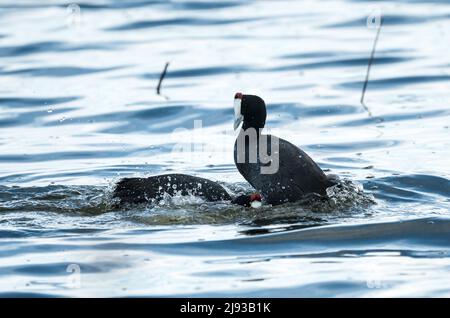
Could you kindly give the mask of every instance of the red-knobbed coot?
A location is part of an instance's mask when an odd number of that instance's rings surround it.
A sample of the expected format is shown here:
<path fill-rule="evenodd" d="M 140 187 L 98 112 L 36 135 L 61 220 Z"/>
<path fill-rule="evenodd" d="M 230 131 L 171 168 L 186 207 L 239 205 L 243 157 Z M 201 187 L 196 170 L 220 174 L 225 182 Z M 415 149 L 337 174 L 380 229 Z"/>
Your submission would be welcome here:
<path fill-rule="evenodd" d="M 231 203 L 249 207 L 259 207 L 262 197 L 258 194 L 245 194 L 234 198 L 218 183 L 204 178 L 183 174 L 166 174 L 142 178 L 123 178 L 116 184 L 112 198 L 118 198 L 118 207 L 128 204 L 137 204 L 151 202 L 157 202 L 163 199 L 166 194 L 171 196 L 178 195 L 184 196 L 189 195 L 201 197 L 207 201 L 231 201 Z"/>
<path fill-rule="evenodd" d="M 335 184 L 306 153 L 296 146 L 287 141 L 275 136 L 262 134 L 266 119 L 266 106 L 264 100 L 258 96 L 236 93 L 234 101 L 235 120 L 234 125 L 235 131 L 242 124 L 234 146 L 234 161 L 239 172 L 262 196 L 266 202 L 273 205 L 301 200 L 307 194 L 316 193 L 320 195 L 326 195 L 326 189 Z"/>

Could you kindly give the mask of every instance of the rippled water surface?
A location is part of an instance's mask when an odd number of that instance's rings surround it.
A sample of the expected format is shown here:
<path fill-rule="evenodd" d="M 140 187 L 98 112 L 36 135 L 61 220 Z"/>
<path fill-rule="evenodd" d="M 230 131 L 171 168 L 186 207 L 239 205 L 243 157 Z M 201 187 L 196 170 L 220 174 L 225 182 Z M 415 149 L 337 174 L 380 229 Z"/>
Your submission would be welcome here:
<path fill-rule="evenodd" d="M 450 92 L 450 4 L 447 0 L 333 1 L 167 1 L 163 0 L 85 1 L 70 5 L 63 1 L 5 1 L 0 2 L 0 261 L 0 296 L 326 296 L 450 296 Z M 175 197 L 161 204 L 120 209 L 111 209 L 111 193 L 115 182 L 124 176 L 141 176 L 175 172 L 192 174 L 220 181 L 232 194 L 251 190 L 234 166 L 232 151 L 234 140 L 232 99 L 236 90 L 263 96 L 268 106 L 267 129 L 303 148 L 327 172 L 355 182 L 336 190 L 332 203 L 305 202 L 250 210 L 222 202 L 211 204 L 197 198 Z M 376 30 L 365 25 L 368 15 L 380 11 L 384 17 L 365 100 L 367 110 L 359 102 Z M 165 62 L 170 62 L 159 96 L 155 91 Z"/>

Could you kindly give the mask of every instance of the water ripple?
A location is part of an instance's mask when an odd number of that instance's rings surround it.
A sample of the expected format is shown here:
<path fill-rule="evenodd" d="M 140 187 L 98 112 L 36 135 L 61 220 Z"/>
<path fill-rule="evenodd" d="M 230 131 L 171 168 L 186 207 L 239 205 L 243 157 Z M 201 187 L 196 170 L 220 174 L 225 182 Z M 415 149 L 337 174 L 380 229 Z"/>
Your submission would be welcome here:
<path fill-rule="evenodd" d="M 102 133 L 118 134 L 143 131 L 158 132 L 172 132 L 174 127 L 178 128 L 193 129 L 193 120 L 201 119 L 203 127 L 216 125 L 223 122 L 223 117 L 232 119 L 232 109 L 211 109 L 201 108 L 190 105 L 165 105 L 163 106 L 154 106 L 149 109 L 132 110 L 128 111 L 108 113 L 99 115 L 76 117 L 72 117 L 68 120 L 62 122 L 58 120 L 46 122 L 43 126 L 53 126 L 79 124 L 88 122 L 103 123 L 117 123 L 114 127 L 101 129 Z"/>
<path fill-rule="evenodd" d="M 105 29 L 107 31 L 126 31 L 144 29 L 175 25 L 176 26 L 207 26 L 235 24 L 256 21 L 260 20 L 260 18 L 249 18 L 251 17 L 236 19 L 210 19 L 200 18 L 182 17 L 177 18 L 155 20 L 150 20 L 140 21 L 124 24 L 125 25 L 116 26 Z"/>
<path fill-rule="evenodd" d="M 448 16 L 444 15 L 425 16 L 423 15 L 403 15 L 387 14 L 383 14 L 383 25 L 388 26 L 404 25 L 425 23 L 430 21 L 443 20 L 448 19 Z M 348 28 L 366 26 L 367 22 L 367 18 L 366 17 L 362 18 L 354 19 L 348 21 L 331 24 L 324 26 L 327 28 Z"/>
<path fill-rule="evenodd" d="M 372 89 L 378 89 L 376 90 L 396 88 L 394 87 L 410 86 L 416 84 L 423 84 L 437 82 L 444 82 L 450 80 L 450 75 L 418 75 L 414 76 L 409 76 L 393 77 L 378 79 L 371 79 L 368 86 Z M 361 89 L 364 83 L 363 81 L 355 81 L 351 82 L 347 82 L 336 85 L 339 87 L 358 90 L 362 90 Z"/>
<path fill-rule="evenodd" d="M 28 125 L 33 123 L 40 122 L 44 118 L 48 117 L 49 115 L 62 114 L 78 109 L 74 107 L 66 107 L 64 108 L 60 108 L 52 110 L 50 114 L 48 111 L 30 111 L 18 113 L 8 114 L 0 119 L 0 128 L 11 127 L 15 126 L 18 127 L 25 125 Z M 49 107 L 53 105 L 46 105 Z"/>
<path fill-rule="evenodd" d="M 368 57 L 362 57 L 358 58 L 354 58 L 344 59 L 335 59 L 327 61 L 314 62 L 281 66 L 268 69 L 268 70 L 273 71 L 286 71 L 308 69 L 328 68 L 333 67 L 357 67 L 366 66 L 369 60 Z M 399 63 L 412 60 L 413 58 L 404 57 L 386 56 L 378 57 L 373 59 L 373 64 L 390 64 Z"/>
<path fill-rule="evenodd" d="M 406 113 L 402 113 L 394 114 L 396 113 L 391 113 L 381 116 L 375 116 L 357 119 L 348 120 L 336 123 L 336 126 L 343 127 L 356 127 L 360 126 L 394 122 L 402 121 L 415 120 L 427 118 L 432 118 L 450 114 L 449 110 L 434 110 L 432 111 L 410 112 Z"/>
<path fill-rule="evenodd" d="M 82 97 L 70 96 L 65 97 L 49 97 L 45 98 L 23 97 L 0 97 L 0 107 L 3 108 L 14 108 L 14 109 L 18 108 L 39 107 L 47 107 L 60 104 L 71 102 L 79 99 Z"/>
<path fill-rule="evenodd" d="M 190 77 L 209 76 L 227 74 L 232 73 L 247 72 L 255 69 L 242 65 L 236 65 L 234 66 L 215 66 L 194 68 L 175 70 L 170 70 L 167 75 L 167 78 L 183 78 Z M 142 75 L 144 78 L 153 79 L 159 78 L 160 73 L 150 73 Z"/>
<path fill-rule="evenodd" d="M 125 68 L 122 66 L 120 67 L 92 68 L 82 67 L 57 67 L 35 68 L 30 68 L 14 70 L 6 71 L 0 71 L 0 74 L 8 76 L 12 75 L 19 76 L 45 77 L 64 77 L 77 76 L 110 71 L 116 70 Z"/>
<path fill-rule="evenodd" d="M 410 175 L 390 176 L 368 181 L 366 183 L 367 187 L 373 190 L 377 195 L 377 197 L 387 200 L 406 201 L 424 201 L 435 200 L 432 197 L 450 198 L 450 180 L 442 177 L 429 175 L 422 175 L 416 174 L 414 175 Z"/>
<path fill-rule="evenodd" d="M 324 143 L 318 144 L 306 145 L 304 148 L 314 150 L 319 150 L 322 152 L 334 152 L 338 151 L 342 153 L 342 152 L 349 151 L 353 152 L 356 150 L 354 149 L 363 150 L 371 149 L 395 147 L 402 142 L 398 140 L 367 140 L 365 141 L 359 141 L 343 143 L 339 143 L 325 144 Z"/>
<path fill-rule="evenodd" d="M 0 46 L 0 57 L 15 57 L 29 55 L 33 55 L 41 53 L 56 52 L 69 52 L 89 50 L 111 50 L 119 48 L 121 44 L 120 42 L 102 43 L 89 44 L 77 45 L 72 45 L 67 43 L 56 41 L 47 41 L 45 42 L 36 42 L 27 44 L 7 46 Z"/>

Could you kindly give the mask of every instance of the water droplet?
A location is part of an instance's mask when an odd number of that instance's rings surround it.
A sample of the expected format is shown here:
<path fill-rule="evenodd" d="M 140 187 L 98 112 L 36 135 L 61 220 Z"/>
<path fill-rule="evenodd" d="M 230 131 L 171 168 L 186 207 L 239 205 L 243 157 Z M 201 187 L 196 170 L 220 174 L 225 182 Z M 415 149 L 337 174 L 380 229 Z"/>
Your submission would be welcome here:
<path fill-rule="evenodd" d="M 81 21 L 81 9 L 79 5 L 75 3 L 73 3 L 68 5 L 66 9 L 67 15 L 67 25 L 69 28 L 73 28 L 79 26 Z"/>

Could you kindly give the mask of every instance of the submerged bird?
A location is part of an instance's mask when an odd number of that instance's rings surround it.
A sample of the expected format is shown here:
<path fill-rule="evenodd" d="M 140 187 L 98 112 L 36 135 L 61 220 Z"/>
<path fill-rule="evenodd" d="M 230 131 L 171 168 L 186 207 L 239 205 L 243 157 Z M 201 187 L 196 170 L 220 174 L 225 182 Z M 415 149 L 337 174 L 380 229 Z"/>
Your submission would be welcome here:
<path fill-rule="evenodd" d="M 311 194 L 326 195 L 326 189 L 335 184 L 334 176 L 329 178 L 312 159 L 302 150 L 288 141 L 275 136 L 262 134 L 266 119 L 266 106 L 263 99 L 254 95 L 246 95 L 236 92 L 234 100 L 235 121 L 234 126 L 235 131 L 242 125 L 234 146 L 234 159 L 236 167 L 241 174 L 255 189 L 261 193 L 264 200 L 268 203 L 273 205 L 297 201 Z"/>
<path fill-rule="evenodd" d="M 116 184 L 113 195 L 119 201 L 117 205 L 119 207 L 128 204 L 136 204 L 161 201 L 167 195 L 171 196 L 178 195 L 185 196 L 190 195 L 200 197 L 208 201 L 231 201 L 232 203 L 248 207 L 253 207 L 258 208 L 261 204 L 261 196 L 257 193 L 241 195 L 233 198 L 221 185 L 216 182 L 204 178 L 183 174 L 166 174 L 142 178 L 123 178 Z"/>

